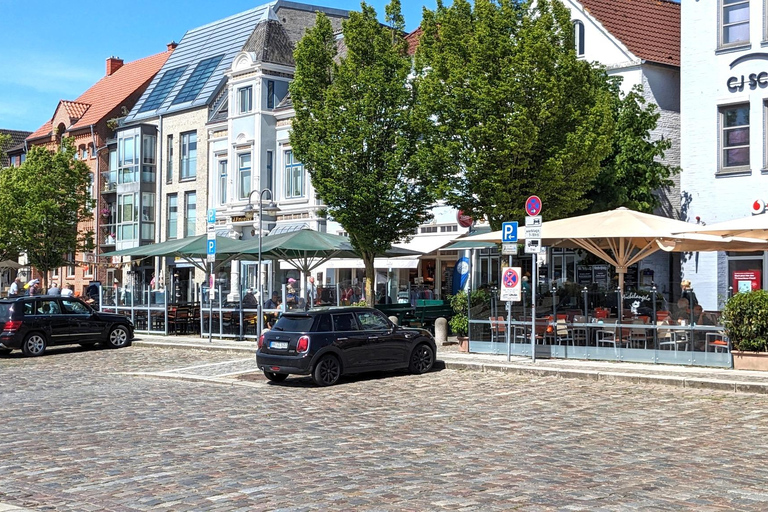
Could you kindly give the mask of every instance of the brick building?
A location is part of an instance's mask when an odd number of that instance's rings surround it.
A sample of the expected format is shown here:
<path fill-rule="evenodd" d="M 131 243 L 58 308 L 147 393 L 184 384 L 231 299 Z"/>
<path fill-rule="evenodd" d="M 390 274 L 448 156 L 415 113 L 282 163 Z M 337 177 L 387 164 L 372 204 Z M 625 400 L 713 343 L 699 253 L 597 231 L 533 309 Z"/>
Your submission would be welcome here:
<path fill-rule="evenodd" d="M 11 166 L 18 167 L 23 161 L 23 155 L 25 155 L 24 146 L 24 140 L 32 133 L 27 131 L 12 130 L 6 129 L 0 129 L 0 135 L 9 135 L 12 139 L 4 146 L 0 146 L 0 169 Z"/>
<path fill-rule="evenodd" d="M 110 204 L 100 191 L 110 185 L 104 181 L 109 169 L 109 143 L 113 136 L 117 118 L 126 114 L 133 106 L 171 54 L 176 45 L 170 44 L 165 52 L 127 63 L 116 57 L 106 59 L 106 72 L 104 77 L 73 101 L 61 100 L 54 110 L 51 119 L 26 138 L 27 147 L 42 146 L 55 150 L 63 137 L 74 138 L 78 158 L 87 163 L 93 174 L 93 184 L 92 192 L 98 203 L 92 220 L 81 223 L 79 230 L 96 232 L 96 253 L 80 253 L 67 256 L 72 265 L 52 271 L 51 280 L 72 285 L 76 293 L 82 293 L 91 280 L 99 280 L 105 282 L 112 273 L 106 266 L 96 266 L 96 254 L 103 248 L 101 236 L 115 214 Z M 23 272 L 28 277 L 42 277 L 28 267 Z M 23 254 L 20 263 L 27 264 Z"/>

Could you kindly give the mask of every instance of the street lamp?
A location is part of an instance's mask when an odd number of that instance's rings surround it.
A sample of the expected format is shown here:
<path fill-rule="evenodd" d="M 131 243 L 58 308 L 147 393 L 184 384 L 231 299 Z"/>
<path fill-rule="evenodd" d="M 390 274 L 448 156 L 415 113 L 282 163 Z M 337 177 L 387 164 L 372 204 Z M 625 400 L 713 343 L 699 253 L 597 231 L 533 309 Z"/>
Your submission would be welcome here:
<path fill-rule="evenodd" d="M 262 230 L 263 216 L 264 212 L 270 215 L 276 213 L 279 209 L 273 200 L 272 190 L 265 188 L 261 191 L 255 190 L 251 191 L 248 197 L 248 203 L 245 208 L 244 213 L 251 213 L 255 210 L 252 201 L 252 197 L 255 193 L 259 193 L 259 228 L 258 235 L 259 239 L 258 246 L 257 288 L 259 296 L 258 295 L 257 313 L 258 317 L 257 326 L 257 340 L 260 338 L 262 330 L 263 314 L 263 303 L 261 277 L 262 253 Z M 264 195 L 267 192 L 269 196 L 269 203 L 264 206 Z"/>

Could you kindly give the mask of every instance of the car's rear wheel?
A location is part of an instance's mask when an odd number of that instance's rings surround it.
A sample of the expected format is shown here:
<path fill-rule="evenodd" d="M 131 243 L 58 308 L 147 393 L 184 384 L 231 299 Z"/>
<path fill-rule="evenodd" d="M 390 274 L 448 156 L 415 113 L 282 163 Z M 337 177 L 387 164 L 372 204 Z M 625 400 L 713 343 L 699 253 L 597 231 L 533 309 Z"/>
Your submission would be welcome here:
<path fill-rule="evenodd" d="M 313 381 L 319 386 L 329 386 L 337 383 L 341 375 L 341 365 L 338 359 L 334 356 L 330 355 L 325 355 L 316 365 L 313 372 Z"/>
<path fill-rule="evenodd" d="M 9 355 L 12 351 L 12 349 L 2 348 L 4 349 L 0 349 L 0 355 Z"/>
<path fill-rule="evenodd" d="M 110 348 L 122 348 L 128 346 L 130 342 L 128 329 L 126 327 L 118 325 L 113 328 L 110 332 L 107 341 L 107 346 Z"/>
<path fill-rule="evenodd" d="M 416 374 L 422 374 L 431 370 L 434 364 L 435 357 L 432 348 L 426 344 L 419 344 L 414 350 L 411 355 L 409 367 L 409 372 Z"/>
<path fill-rule="evenodd" d="M 266 371 L 266 370 L 263 372 L 266 378 L 272 382 L 276 382 L 277 383 L 285 381 L 288 376 L 288 374 L 283 374 L 272 372 Z"/>
<path fill-rule="evenodd" d="M 22 351 L 25 356 L 30 357 L 34 357 L 43 355 L 47 346 L 46 338 L 41 334 L 37 333 L 30 333 L 25 339 L 22 345 Z"/>

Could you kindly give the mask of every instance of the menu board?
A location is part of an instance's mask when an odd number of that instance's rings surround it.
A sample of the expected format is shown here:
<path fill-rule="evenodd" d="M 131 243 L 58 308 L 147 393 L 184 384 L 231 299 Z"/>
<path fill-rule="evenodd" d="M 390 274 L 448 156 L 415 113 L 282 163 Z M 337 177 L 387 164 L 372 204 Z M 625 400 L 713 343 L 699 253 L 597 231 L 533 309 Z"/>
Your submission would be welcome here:
<path fill-rule="evenodd" d="M 591 266 L 587 266 L 579 265 L 576 270 L 576 276 L 577 284 L 581 286 L 587 286 L 592 284 L 593 277 L 592 268 Z"/>
<path fill-rule="evenodd" d="M 636 264 L 629 267 L 627 267 L 627 271 L 625 275 L 624 282 L 625 287 L 637 288 L 638 284 L 638 265 Z"/>
<path fill-rule="evenodd" d="M 609 288 L 611 280 L 609 274 L 609 265 L 592 265 L 594 282 L 600 287 L 603 288 Z"/>

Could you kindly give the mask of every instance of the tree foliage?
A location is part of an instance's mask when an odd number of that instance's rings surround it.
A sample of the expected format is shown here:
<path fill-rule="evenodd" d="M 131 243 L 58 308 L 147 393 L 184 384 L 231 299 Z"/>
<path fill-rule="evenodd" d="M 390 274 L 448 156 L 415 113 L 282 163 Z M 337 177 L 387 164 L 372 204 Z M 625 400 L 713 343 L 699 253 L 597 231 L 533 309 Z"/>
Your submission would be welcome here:
<path fill-rule="evenodd" d="M 423 30 L 416 61 L 416 67 L 423 108 L 432 114 L 436 123 L 426 136 L 434 150 L 432 156 L 446 172 L 445 194 L 451 204 L 478 217 L 486 217 L 495 230 L 504 221 L 524 217 L 524 198 L 533 194 L 540 196 L 546 206 L 547 219 L 556 219 L 586 208 L 588 201 L 585 196 L 600 171 L 600 163 L 611 151 L 610 139 L 614 126 L 610 80 L 604 70 L 577 58 L 573 46 L 573 34 L 569 12 L 559 0 L 520 1 L 516 0 L 475 0 L 474 7 L 466 0 L 455 0 L 449 8 L 439 2 L 435 12 L 424 9 Z"/>
<path fill-rule="evenodd" d="M 6 155 L 5 148 L 10 144 L 11 140 L 11 139 L 10 135 L 0 133 L 0 161 Z"/>
<path fill-rule="evenodd" d="M 634 210 L 650 213 L 660 205 L 659 190 L 673 185 L 671 177 L 679 172 L 679 168 L 665 164 L 661 160 L 671 145 L 670 139 L 651 139 L 651 132 L 656 128 L 660 115 L 655 104 L 646 104 L 639 85 L 622 98 L 616 85 L 613 112 L 615 123 L 611 154 L 601 163 L 601 169 L 587 197 L 591 204 L 585 213 L 604 211 L 624 206 Z"/>
<path fill-rule="evenodd" d="M 88 166 L 83 162 L 75 159 L 75 148 L 72 139 L 63 139 L 60 151 L 51 151 L 43 147 L 31 147 L 25 161 L 19 168 L 8 168 L 0 171 L 0 230 L 1 250 L 25 252 L 30 264 L 47 276 L 49 270 L 60 267 L 70 262 L 66 255 L 91 250 L 93 246 L 93 233 L 78 231 L 78 223 L 92 218 L 93 203 L 90 193 L 91 175 Z"/>
<path fill-rule="evenodd" d="M 399 0 L 393 0 L 386 8 L 387 26 L 380 24 L 372 7 L 362 3 L 360 12 L 352 12 L 343 25 L 342 53 L 338 52 L 331 23 L 324 14 L 318 13 L 315 26 L 307 32 L 295 50 L 296 70 L 290 89 L 296 114 L 292 123 L 291 144 L 297 156 L 306 166 L 318 196 L 325 203 L 328 215 L 340 224 L 349 234 L 352 244 L 364 260 L 366 272 L 366 299 L 373 302 L 374 256 L 388 250 L 393 242 L 408 238 L 430 216 L 428 208 L 435 202 L 436 187 L 428 165 L 432 159 L 424 158 L 421 135 L 425 121 L 417 108 L 418 91 L 408 79 L 412 68 L 403 34 L 404 24 Z"/>

